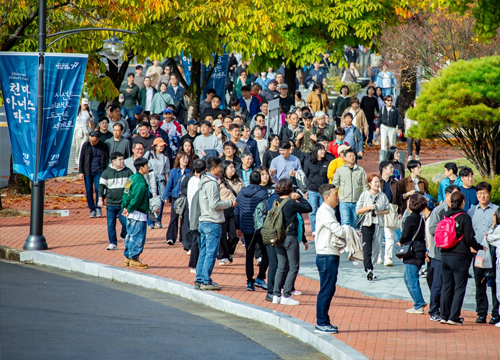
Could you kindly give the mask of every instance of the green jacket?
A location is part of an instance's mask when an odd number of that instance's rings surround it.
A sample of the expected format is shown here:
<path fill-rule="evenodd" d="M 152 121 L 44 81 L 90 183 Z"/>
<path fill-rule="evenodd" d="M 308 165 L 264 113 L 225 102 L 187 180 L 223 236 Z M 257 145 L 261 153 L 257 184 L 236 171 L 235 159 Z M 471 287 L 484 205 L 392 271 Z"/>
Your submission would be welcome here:
<path fill-rule="evenodd" d="M 127 108 L 129 109 L 133 109 L 137 103 L 139 92 L 139 88 L 137 85 L 133 84 L 131 88 L 128 84 L 129 83 L 125 83 L 120 87 L 120 91 L 124 96 L 124 101 L 122 105 L 122 106 Z M 132 91 L 128 92 L 126 90 L 128 89 L 132 89 Z"/>
<path fill-rule="evenodd" d="M 125 184 L 124 192 L 122 202 L 122 208 L 127 210 L 130 214 L 137 210 L 138 211 L 147 215 L 149 211 L 149 205 L 148 186 L 143 176 L 139 171 L 128 178 Z"/>
<path fill-rule="evenodd" d="M 333 179 L 332 183 L 339 191 L 339 201 L 349 203 L 356 203 L 359 199 L 364 187 L 366 188 L 365 182 L 366 176 L 366 171 L 355 163 L 354 167 L 351 169 L 346 162 L 345 164 L 336 171 Z"/>

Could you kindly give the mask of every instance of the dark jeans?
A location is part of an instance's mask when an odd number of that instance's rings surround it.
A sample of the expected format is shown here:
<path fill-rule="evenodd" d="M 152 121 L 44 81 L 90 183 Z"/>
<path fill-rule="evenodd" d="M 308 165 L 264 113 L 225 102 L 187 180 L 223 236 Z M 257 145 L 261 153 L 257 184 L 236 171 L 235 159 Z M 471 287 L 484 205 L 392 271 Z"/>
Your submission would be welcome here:
<path fill-rule="evenodd" d="M 254 256 L 256 244 L 259 244 L 262 250 L 262 261 L 259 267 L 259 273 L 257 277 L 261 280 L 266 280 L 266 272 L 269 264 L 269 260 L 266 248 L 263 243 L 262 236 L 261 234 L 244 234 L 245 241 L 246 255 L 246 273 L 248 282 L 254 282 L 253 275 L 254 277 Z"/>
<path fill-rule="evenodd" d="M 369 270 L 373 270 L 374 268 L 372 261 L 373 242 L 375 239 L 376 224 L 373 224 L 369 227 L 365 226 L 361 226 L 362 239 L 362 243 L 364 258 L 363 262 L 364 264 L 364 268 L 365 272 Z"/>
<path fill-rule="evenodd" d="M 189 210 L 187 205 L 186 207 L 181 220 L 181 227 L 182 241 L 183 247 L 185 251 L 191 250 L 194 241 L 195 243 L 196 241 L 196 237 L 193 237 L 190 230 L 189 215 Z"/>
<path fill-rule="evenodd" d="M 278 267 L 274 284 L 274 296 L 281 296 L 281 288 L 283 288 L 283 293 L 284 297 L 290 297 L 293 289 L 295 280 L 299 270 L 299 264 L 300 258 L 299 245 L 297 236 L 292 236 L 288 235 L 283 242 L 275 245 L 278 259 Z"/>
<path fill-rule="evenodd" d="M 176 242 L 179 231 L 178 223 L 179 217 L 179 215 L 175 212 L 174 208 L 174 204 L 177 199 L 178 198 L 172 197 L 171 200 L 171 206 L 170 223 L 169 221 L 168 229 L 166 235 L 166 240 L 173 240 L 174 244 Z M 182 239 L 182 235 L 181 233 L 181 237 Z"/>
<path fill-rule="evenodd" d="M 336 284 L 340 257 L 336 255 L 320 255 L 318 254 L 316 258 L 316 264 L 319 272 L 320 280 L 320 289 L 317 298 L 317 304 L 316 308 L 317 314 L 317 325 L 322 326 L 331 325 L 328 313 L 330 308 L 330 305 L 336 289 Z"/>
<path fill-rule="evenodd" d="M 412 156 L 413 152 L 413 138 L 407 138 L 407 154 L 408 156 Z M 415 155 L 419 155 L 420 151 L 420 147 L 421 143 L 420 140 L 415 140 Z"/>
<path fill-rule="evenodd" d="M 96 205 L 98 201 L 98 193 L 99 183 L 102 171 L 95 174 L 91 174 L 90 176 L 85 175 L 84 178 L 85 188 L 86 192 L 86 196 L 88 207 L 91 212 L 96 210 Z M 95 194 L 95 199 L 93 198 Z"/>
<path fill-rule="evenodd" d="M 188 236 L 191 237 L 192 242 L 190 259 L 189 260 L 189 267 L 192 268 L 196 268 L 197 266 L 198 259 L 199 255 L 199 242 L 201 241 L 199 236 L 199 232 L 197 230 L 193 230 L 189 232 Z"/>
<path fill-rule="evenodd" d="M 117 245 L 116 226 L 116 220 L 118 216 L 120 222 L 122 227 L 120 235 L 121 238 L 125 238 L 127 234 L 126 227 L 126 218 L 122 214 L 123 209 L 119 206 L 107 206 L 107 223 L 108 237 L 110 244 Z"/>
<path fill-rule="evenodd" d="M 218 259 L 229 259 L 234 253 L 239 240 L 237 236 L 237 232 L 234 219 L 234 208 L 233 207 L 224 210 L 225 221 L 222 225 L 222 233 L 220 241 L 219 254 Z"/>
<path fill-rule="evenodd" d="M 372 144 L 373 139 L 374 127 L 374 120 L 367 120 L 369 127 L 368 134 L 368 138 L 366 139 L 367 138 L 363 139 L 368 143 L 366 144 Z"/>
<path fill-rule="evenodd" d="M 473 267 L 474 276 L 476 289 L 476 309 L 478 316 L 486 316 L 488 313 L 487 282 L 484 276 L 484 270 L 481 268 Z M 496 282 L 492 280 L 491 289 L 493 303 L 492 306 L 492 311 L 491 313 L 492 317 L 499 317 L 499 303 L 498 299 L 496 295 Z M 492 260 L 493 266 L 492 270 L 496 278 L 496 250 L 490 251 L 492 256 Z"/>
<path fill-rule="evenodd" d="M 266 245 L 266 249 L 268 256 L 269 264 L 267 280 L 268 278 L 268 294 L 273 296 L 275 278 L 278 266 L 278 259 L 277 254 L 276 247 L 272 245 Z"/>
<path fill-rule="evenodd" d="M 431 272 L 430 300 L 429 315 L 440 315 L 441 295 L 443 283 L 442 272 L 442 265 L 441 261 L 431 258 L 428 267 L 427 277 Z"/>
<path fill-rule="evenodd" d="M 468 273 L 471 261 L 469 257 L 449 255 L 442 256 L 442 272 L 443 284 L 441 298 L 441 312 L 443 320 L 450 320 L 458 322 L 460 318 L 460 314 L 464 299 L 468 278 Z"/>

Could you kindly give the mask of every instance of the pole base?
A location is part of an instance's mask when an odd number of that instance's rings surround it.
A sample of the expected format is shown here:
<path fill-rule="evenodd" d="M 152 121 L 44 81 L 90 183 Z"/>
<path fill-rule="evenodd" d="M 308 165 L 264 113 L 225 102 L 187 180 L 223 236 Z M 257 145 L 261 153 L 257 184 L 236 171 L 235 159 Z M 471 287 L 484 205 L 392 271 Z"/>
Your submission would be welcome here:
<path fill-rule="evenodd" d="M 42 235 L 29 235 L 26 240 L 23 247 L 23 250 L 47 250 L 48 246 L 45 237 Z"/>

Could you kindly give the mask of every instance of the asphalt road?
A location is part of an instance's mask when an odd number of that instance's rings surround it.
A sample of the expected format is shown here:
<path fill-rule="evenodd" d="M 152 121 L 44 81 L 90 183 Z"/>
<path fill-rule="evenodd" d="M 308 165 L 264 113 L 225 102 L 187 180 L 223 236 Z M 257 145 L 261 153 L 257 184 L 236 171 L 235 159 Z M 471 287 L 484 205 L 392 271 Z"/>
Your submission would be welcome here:
<path fill-rule="evenodd" d="M 0 261 L 0 359 L 218 359 L 323 359 L 327 358 L 308 345 L 296 340 L 277 330 L 259 323 L 223 313 L 180 298 L 134 286 L 43 267 Z"/>

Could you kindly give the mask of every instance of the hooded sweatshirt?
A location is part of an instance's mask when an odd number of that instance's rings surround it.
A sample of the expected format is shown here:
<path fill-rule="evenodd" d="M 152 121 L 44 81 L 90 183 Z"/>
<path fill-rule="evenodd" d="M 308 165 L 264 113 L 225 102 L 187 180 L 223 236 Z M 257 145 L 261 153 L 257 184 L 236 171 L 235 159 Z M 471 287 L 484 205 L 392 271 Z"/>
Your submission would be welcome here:
<path fill-rule="evenodd" d="M 199 199 L 201 214 L 199 221 L 202 222 L 207 222 L 219 224 L 223 223 L 225 219 L 223 210 L 232 207 L 232 201 L 221 201 L 220 194 L 220 186 L 217 177 L 210 173 L 206 173 L 201 177 L 199 185 Z"/>
<path fill-rule="evenodd" d="M 236 198 L 237 205 L 235 208 L 235 222 L 236 228 L 241 230 L 243 234 L 255 234 L 253 214 L 258 204 L 263 201 L 268 199 L 267 191 L 263 189 L 260 185 L 251 184 L 241 189 Z"/>
<path fill-rule="evenodd" d="M 99 198 L 107 198 L 107 205 L 117 207 L 121 206 L 122 200 L 125 184 L 127 180 L 134 173 L 128 167 L 124 166 L 121 169 L 117 170 L 111 166 L 111 163 L 103 172 L 100 177 L 98 193 Z M 103 191 L 106 190 L 106 193 Z"/>

